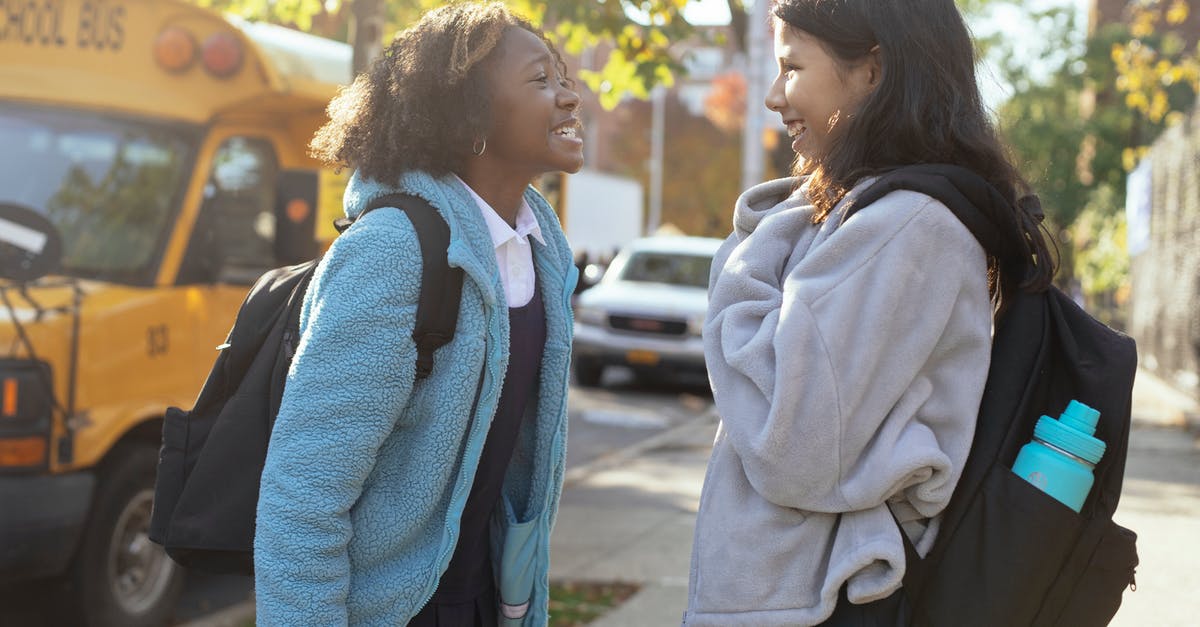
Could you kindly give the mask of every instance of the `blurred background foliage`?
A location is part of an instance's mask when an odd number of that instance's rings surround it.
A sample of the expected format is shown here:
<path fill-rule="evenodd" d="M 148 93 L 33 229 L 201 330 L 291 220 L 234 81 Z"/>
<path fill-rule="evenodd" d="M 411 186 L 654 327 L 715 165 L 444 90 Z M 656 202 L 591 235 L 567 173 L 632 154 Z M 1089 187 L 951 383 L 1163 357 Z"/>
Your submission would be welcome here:
<path fill-rule="evenodd" d="M 1004 93 L 994 106 L 997 125 L 1026 178 L 1041 197 L 1047 214 L 1046 229 L 1056 237 L 1060 252 L 1059 283 L 1093 306 L 1118 308 L 1128 291 L 1123 216 L 1126 176 L 1165 127 L 1176 124 L 1193 110 L 1200 79 L 1195 18 L 1189 21 L 1200 0 L 1130 0 L 1119 20 L 1085 27 L 1075 5 L 1015 0 L 956 0 L 976 33 L 981 61 L 981 82 L 994 81 Z M 748 5 L 742 0 L 725 0 L 731 17 L 728 29 L 696 28 L 683 17 L 688 0 L 508 0 L 507 4 L 547 28 L 564 52 L 577 56 L 599 44 L 611 49 L 598 68 L 581 70 L 580 77 L 606 110 L 621 104 L 629 129 L 649 128 L 650 109 L 644 102 L 655 85 L 671 86 L 685 71 L 677 44 L 698 39 L 744 52 Z M 668 97 L 665 161 L 670 172 L 664 177 L 663 218 L 690 233 L 722 236 L 727 234 L 732 203 L 737 194 L 741 129 L 744 124 L 745 82 L 737 68 L 714 79 L 703 117 L 694 116 Z M 193 0 L 199 4 L 349 42 L 365 52 L 354 57 L 358 66 L 392 34 L 441 1 L 423 0 Z M 613 139 L 623 173 L 644 181 L 648 142 L 643 132 Z M 767 175 L 786 174 L 792 157 L 775 129 L 763 139 L 770 155 Z M 1116 313 L 1107 315 L 1109 322 L 1121 323 Z"/>

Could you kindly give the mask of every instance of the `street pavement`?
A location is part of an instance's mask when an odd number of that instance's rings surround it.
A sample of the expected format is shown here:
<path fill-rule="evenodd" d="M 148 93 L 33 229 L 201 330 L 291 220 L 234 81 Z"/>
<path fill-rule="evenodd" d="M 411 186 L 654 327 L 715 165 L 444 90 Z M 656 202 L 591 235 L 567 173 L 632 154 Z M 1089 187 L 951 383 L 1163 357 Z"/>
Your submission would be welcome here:
<path fill-rule="evenodd" d="M 716 427 L 716 415 L 705 410 L 662 431 L 569 469 L 551 547 L 551 577 L 556 580 L 638 583 L 641 589 L 624 603 L 592 623 L 590 627 L 658 627 L 679 625 L 686 600 L 692 534 L 701 486 Z M 1125 591 L 1123 604 L 1112 625 L 1123 627 L 1179 627 L 1195 625 L 1200 605 L 1200 503 L 1200 451 L 1193 422 L 1200 413 L 1192 399 L 1145 371 L 1139 373 L 1134 390 L 1134 423 L 1122 502 L 1115 520 L 1137 531 L 1141 562 L 1137 574 L 1137 591 Z M 245 605 L 190 623 L 188 627 L 220 627 L 246 624 Z"/>

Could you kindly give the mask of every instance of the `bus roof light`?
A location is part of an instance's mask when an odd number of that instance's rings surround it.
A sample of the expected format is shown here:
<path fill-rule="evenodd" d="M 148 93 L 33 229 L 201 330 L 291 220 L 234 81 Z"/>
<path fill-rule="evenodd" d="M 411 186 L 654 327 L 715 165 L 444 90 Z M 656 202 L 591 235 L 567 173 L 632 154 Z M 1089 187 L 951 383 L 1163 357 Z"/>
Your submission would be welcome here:
<path fill-rule="evenodd" d="M 243 61 L 243 51 L 241 43 L 233 33 L 223 31 L 212 34 L 204 42 L 202 48 L 202 59 L 205 69 L 213 76 L 219 78 L 229 78 L 240 69 Z"/>
<path fill-rule="evenodd" d="M 191 33 L 183 28 L 176 26 L 167 26 L 156 38 L 153 45 L 153 55 L 158 65 L 170 73 L 180 73 L 191 67 L 197 56 L 197 44 Z"/>

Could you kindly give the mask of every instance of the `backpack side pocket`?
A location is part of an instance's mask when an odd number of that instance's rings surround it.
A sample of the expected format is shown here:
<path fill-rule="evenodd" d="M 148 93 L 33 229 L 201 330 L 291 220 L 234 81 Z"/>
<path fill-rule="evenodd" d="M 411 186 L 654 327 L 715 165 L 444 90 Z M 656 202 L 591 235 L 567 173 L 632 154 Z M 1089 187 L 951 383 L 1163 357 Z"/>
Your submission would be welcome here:
<path fill-rule="evenodd" d="M 1107 519 L 1095 522 L 1099 537 L 1097 543 L 1081 543 L 1080 549 L 1089 553 L 1074 561 L 1078 566 L 1069 566 L 1060 576 L 1065 582 L 1074 584 L 1066 597 L 1060 613 L 1051 620 L 1049 616 L 1039 616 L 1039 621 L 1049 625 L 1070 625 L 1074 627 L 1102 627 L 1109 624 L 1119 608 L 1125 588 L 1134 586 L 1134 574 L 1138 561 L 1136 546 L 1136 533 Z"/>
<path fill-rule="evenodd" d="M 978 627 L 1030 626 L 1041 609 L 1046 595 L 1073 551 L 1085 520 L 1069 508 L 1030 484 L 1003 465 L 996 465 L 988 473 L 956 529 L 944 530 L 954 535 L 939 540 L 940 550 L 921 564 L 928 571 L 917 598 L 912 599 L 916 624 L 937 626 L 970 625 Z"/>
<path fill-rule="evenodd" d="M 187 434 L 189 413 L 176 407 L 169 407 L 165 412 L 163 426 L 162 443 L 159 454 L 149 535 L 150 540 L 160 545 L 166 545 L 170 522 L 182 491 L 186 473 Z"/>

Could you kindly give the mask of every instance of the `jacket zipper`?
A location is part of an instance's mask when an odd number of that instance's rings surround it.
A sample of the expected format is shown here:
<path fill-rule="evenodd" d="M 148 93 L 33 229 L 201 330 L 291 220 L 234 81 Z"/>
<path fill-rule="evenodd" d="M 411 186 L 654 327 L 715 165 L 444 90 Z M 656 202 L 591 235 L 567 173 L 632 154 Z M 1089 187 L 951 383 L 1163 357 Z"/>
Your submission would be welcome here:
<path fill-rule="evenodd" d="M 485 333 L 483 352 L 485 356 L 484 368 L 479 379 L 470 414 L 476 420 L 485 379 L 487 378 L 486 358 L 487 350 L 487 339 Z M 436 579 L 435 584 L 416 609 L 413 616 L 419 614 L 431 600 L 437 590 Z M 444 546 L 438 556 L 439 570 L 442 563 L 449 559 L 448 552 Z M 452 496 L 452 502 L 457 501 L 464 487 L 463 483 L 459 482 Z M 452 531 L 452 523 L 448 518 L 444 530 L 448 532 Z"/>
<path fill-rule="evenodd" d="M 477 386 L 476 392 L 472 406 L 471 414 L 474 418 L 478 410 L 478 407 L 487 373 L 486 366 Z M 431 600 L 436 591 L 436 583 L 434 588 L 427 594 L 414 613 L 414 616 L 420 613 Z M 564 300 L 567 304 L 565 310 L 568 320 L 572 314 L 570 303 L 570 298 L 565 287 L 564 289 Z M 562 442 L 561 429 L 557 429 L 553 448 L 561 448 Z M 542 511 L 538 516 L 543 518 L 548 505 L 549 497 L 543 505 Z M 439 564 L 446 559 L 446 550 L 439 553 L 438 560 Z M 462 483 L 456 489 L 452 496 L 456 501 L 460 493 Z M 484 341 L 484 354 L 486 357 L 487 351 L 487 339 L 485 334 Z M 557 413 L 563 414 L 563 421 L 568 419 L 563 410 Z M 451 527 L 448 521 L 445 530 L 450 531 Z M 552 468 L 547 471 L 553 476 L 554 472 Z M 533 609 L 532 598 L 529 610 Z M 541 531 L 541 525 L 539 522 L 539 531 Z M 528 613 L 521 619 L 528 617 Z M 545 533 L 538 534 L 544 537 Z"/>

